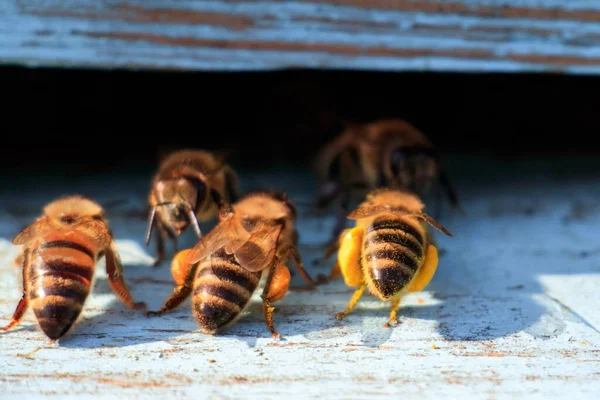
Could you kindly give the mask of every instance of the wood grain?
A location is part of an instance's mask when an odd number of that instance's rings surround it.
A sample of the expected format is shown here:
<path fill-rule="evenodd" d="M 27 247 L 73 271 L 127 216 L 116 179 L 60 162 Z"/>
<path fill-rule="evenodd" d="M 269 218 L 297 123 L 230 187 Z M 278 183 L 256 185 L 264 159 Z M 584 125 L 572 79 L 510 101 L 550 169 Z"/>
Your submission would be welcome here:
<path fill-rule="evenodd" d="M 595 74 L 600 72 L 600 3 L 596 1 L 518 0 L 503 1 L 477 0 L 432 1 L 428 0 L 373 0 L 217 1 L 185 0 L 176 2 L 166 1 L 115 0 L 111 1 L 69 0 L 54 2 L 39 0 L 6 0 L 0 7 L 0 63 L 13 65 L 201 70 L 270 70 L 288 68 L 320 68 L 339 69 L 461 71 L 530 71 Z"/>

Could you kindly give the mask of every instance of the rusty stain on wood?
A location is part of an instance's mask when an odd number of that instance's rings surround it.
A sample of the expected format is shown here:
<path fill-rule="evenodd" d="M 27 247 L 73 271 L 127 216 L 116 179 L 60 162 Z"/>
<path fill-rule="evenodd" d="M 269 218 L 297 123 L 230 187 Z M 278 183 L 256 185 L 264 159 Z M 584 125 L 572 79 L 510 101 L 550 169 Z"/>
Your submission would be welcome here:
<path fill-rule="evenodd" d="M 3 374 L 0 378 L 0 382 L 19 382 L 23 380 L 40 379 L 67 380 L 77 383 L 88 381 L 93 381 L 102 384 L 124 388 L 129 388 L 136 387 L 140 388 L 161 387 L 174 387 L 186 385 L 192 382 L 190 378 L 182 374 L 169 373 L 164 377 L 168 380 L 165 382 L 158 382 L 154 380 L 124 379 L 122 378 L 139 378 L 140 373 L 134 374 L 115 374 L 113 378 L 101 377 L 91 375 L 63 373 L 57 373 L 53 374 Z"/>
<path fill-rule="evenodd" d="M 543 19 L 560 19 L 595 22 L 600 21 L 600 10 L 595 9 L 583 10 L 568 10 L 557 7 L 546 8 L 542 7 L 525 7 L 506 5 L 491 6 L 482 4 L 478 5 L 468 1 L 449 1 L 445 2 L 428 0 L 396 0 L 392 1 L 382 0 L 299 0 L 299 2 L 330 4 L 345 6 L 359 7 L 365 9 L 377 9 L 407 12 L 441 13 L 480 17 Z"/>
<path fill-rule="evenodd" d="M 355 46 L 314 44 L 256 41 L 239 41 L 207 40 L 188 37 L 170 37 L 139 33 L 121 33 L 99 32 L 73 31 L 73 35 L 80 35 L 97 38 L 107 38 L 131 41 L 143 41 L 163 45 L 185 46 L 224 49 L 255 50 L 280 52 L 285 51 L 295 51 L 320 52 L 350 56 L 365 55 L 374 56 L 413 58 L 431 56 L 457 58 L 470 60 L 477 59 L 489 60 L 502 59 L 559 66 L 580 65 L 600 65 L 600 57 L 586 58 L 563 56 L 551 56 L 545 55 L 508 53 L 503 57 L 494 55 L 492 51 L 480 50 L 455 50 L 397 49 L 382 47 L 373 47 L 363 48 Z"/>
<path fill-rule="evenodd" d="M 538 71 L 600 74 L 600 3 L 563 5 L 553 0 L 507 0 L 498 5 L 486 0 L 456 0 L 445 2 L 425 0 L 370 1 L 364 0 L 300 0 L 285 2 L 214 1 L 188 0 L 180 3 L 115 0 L 108 3 L 92 3 L 87 0 L 70 0 L 65 3 L 8 0 L 0 12 L 0 24 L 7 34 L 0 38 L 0 63 L 30 65 L 94 66 L 128 68 L 186 70 L 268 70 L 303 67 L 369 69 L 373 70 Z"/>
<path fill-rule="evenodd" d="M 171 24 L 186 24 L 209 25 L 220 26 L 234 30 L 242 30 L 253 26 L 253 20 L 245 16 L 221 13 L 199 12 L 188 10 L 183 10 L 163 8 L 158 9 L 154 8 L 141 7 L 130 5 L 122 5 L 101 12 L 62 10 L 47 10 L 42 12 L 34 11 L 27 12 L 27 14 L 48 17 L 53 17 L 74 18 L 88 20 L 99 20 L 131 22 L 149 22 Z"/>
<path fill-rule="evenodd" d="M 535 63 L 542 63 L 560 66 L 579 65 L 600 65 L 600 57 L 594 57 L 584 58 L 564 56 L 554 55 L 556 56 L 533 54 L 516 54 L 512 53 L 507 55 L 507 59 Z"/>
<path fill-rule="evenodd" d="M 384 47 L 370 47 L 362 48 L 357 46 L 310 43 L 296 43 L 269 41 L 252 41 L 248 40 L 240 41 L 214 40 L 200 39 L 189 37 L 171 37 L 140 33 L 113 33 L 107 32 L 73 31 L 72 34 L 98 38 L 108 38 L 132 41 L 144 41 L 164 45 L 168 45 L 228 49 L 270 51 L 297 51 L 320 52 L 344 55 L 360 55 L 402 57 L 415 57 L 436 55 L 441 56 L 464 58 L 491 58 L 493 53 L 483 50 L 472 50 L 468 51 L 452 50 L 397 49 Z"/>

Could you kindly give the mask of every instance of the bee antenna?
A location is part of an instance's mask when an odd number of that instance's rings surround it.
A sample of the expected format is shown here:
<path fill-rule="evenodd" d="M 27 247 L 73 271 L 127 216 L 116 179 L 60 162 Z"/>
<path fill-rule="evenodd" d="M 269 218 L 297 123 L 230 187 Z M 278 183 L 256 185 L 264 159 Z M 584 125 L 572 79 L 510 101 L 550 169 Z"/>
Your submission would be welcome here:
<path fill-rule="evenodd" d="M 188 218 L 194 227 L 194 231 L 195 230 L 198 237 L 200 238 L 202 237 L 201 228 L 200 230 L 198 219 L 191 206 L 188 202 L 183 202 L 184 206 L 188 215 Z"/>
<path fill-rule="evenodd" d="M 151 208 L 149 216 L 147 229 L 146 238 L 146 246 L 148 246 L 150 240 L 155 217 L 156 210 L 156 206 L 155 206 Z"/>
<path fill-rule="evenodd" d="M 159 203 L 152 207 L 149 214 L 147 230 L 146 235 L 146 246 L 148 246 L 151 236 L 153 228 L 155 217 L 157 207 L 172 204 L 169 202 L 161 202 L 163 203 Z"/>

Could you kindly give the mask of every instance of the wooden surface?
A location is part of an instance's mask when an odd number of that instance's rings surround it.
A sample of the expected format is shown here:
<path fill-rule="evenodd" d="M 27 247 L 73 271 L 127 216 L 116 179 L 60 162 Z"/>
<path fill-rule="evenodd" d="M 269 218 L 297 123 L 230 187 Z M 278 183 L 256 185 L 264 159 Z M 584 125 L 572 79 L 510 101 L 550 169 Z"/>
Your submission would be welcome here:
<path fill-rule="evenodd" d="M 536 71 L 597 74 L 600 70 L 600 2 L 593 0 L 453 0 L 449 1 L 407 0 L 206 1 L 202 0 L 164 1 L 120 0 L 105 1 L 77 0 L 50 1 L 38 0 L 3 0 L 0 5 L 0 63 L 33 66 L 112 67 L 208 70 L 265 70 L 295 67 L 384 70 L 488 71 Z"/>
<path fill-rule="evenodd" d="M 96 285 L 80 323 L 69 337 L 28 357 L 23 356 L 47 343 L 29 311 L 21 328 L 0 335 L 0 399 L 46 399 L 73 396 L 85 398 L 174 398 L 181 395 L 215 399 L 246 398 L 449 398 L 498 399 L 597 398 L 600 388 L 600 190 L 595 159 L 567 163 L 552 159 L 502 165 L 479 159 L 476 169 L 463 158 L 447 158 L 467 215 L 461 216 L 444 213 L 440 219 L 455 237 L 436 235 L 442 251 L 438 272 L 427 290 L 404 298 L 399 328 L 383 329 L 389 307 L 367 296 L 345 321 L 336 321 L 333 314 L 344 309 L 352 292 L 339 281 L 312 292 L 292 291 L 276 306 L 275 321 L 283 339 L 274 342 L 264 325 L 258 301 L 234 328 L 215 337 L 197 333 L 188 301 L 172 314 L 150 319 L 124 308 L 111 294 L 101 262 Z M 42 193 L 37 182 L 3 193 L 0 202 L 0 324 L 7 324 L 20 296 L 19 271 L 11 262 L 17 251 L 9 242 L 19 229 L 37 215 L 43 204 L 58 195 L 79 191 L 106 203 L 126 196 L 128 203 L 110 209 L 109 216 L 125 266 L 126 279 L 137 299 L 147 301 L 152 309 L 160 306 L 173 287 L 166 264 L 156 270 L 149 267 L 155 249 L 142 246 L 145 224 L 142 212 L 150 171 L 148 177 L 110 178 L 110 188 L 101 186 L 99 178 L 66 186 L 47 186 Z M 287 191 L 298 202 L 307 202 L 312 191 L 307 171 L 280 171 L 259 173 L 241 172 L 245 190 L 268 184 Z M 329 269 L 310 265 L 334 221 L 312 217 L 300 206 L 301 252 L 313 276 Z M 295 275 L 294 285 L 304 282 Z"/>

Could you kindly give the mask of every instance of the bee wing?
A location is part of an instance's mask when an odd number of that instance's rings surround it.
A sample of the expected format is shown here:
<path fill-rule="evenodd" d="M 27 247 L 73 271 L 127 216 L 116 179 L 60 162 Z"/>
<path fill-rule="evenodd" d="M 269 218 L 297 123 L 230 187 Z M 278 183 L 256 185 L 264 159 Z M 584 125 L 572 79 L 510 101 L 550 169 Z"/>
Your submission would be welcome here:
<path fill-rule="evenodd" d="M 272 262 L 275 256 L 277 249 L 277 242 L 283 226 L 279 224 L 274 225 L 269 223 L 259 225 L 250 235 L 250 238 L 232 252 L 241 266 L 251 272 L 258 272 L 268 267 Z"/>
<path fill-rule="evenodd" d="M 205 183 L 207 178 L 205 174 L 197 170 L 192 167 L 187 165 L 183 165 L 172 173 L 173 178 L 179 178 L 184 177 L 190 179 L 197 179 Z"/>
<path fill-rule="evenodd" d="M 236 218 L 231 218 L 220 222 L 210 231 L 200 239 L 194 247 L 190 250 L 184 261 L 189 264 L 194 264 L 204 259 L 217 249 L 225 246 L 225 250 L 232 255 L 240 246 L 247 242 L 251 235 L 243 227 Z"/>
<path fill-rule="evenodd" d="M 427 214 L 421 211 L 420 212 L 413 214 L 416 216 L 424 220 L 435 228 L 448 236 L 452 237 L 453 236 L 444 226 Z"/>
<path fill-rule="evenodd" d="M 108 227 L 104 221 L 92 220 L 86 220 L 78 224 L 72 228 L 77 228 L 77 231 L 83 232 L 91 237 L 97 244 L 99 248 L 105 248 L 110 246 L 113 242 L 111 233 Z"/>
<path fill-rule="evenodd" d="M 448 236 L 452 237 L 453 235 L 440 223 L 424 212 L 422 211 L 410 211 L 404 208 L 398 207 L 393 207 L 386 205 L 365 205 L 356 209 L 349 214 L 347 218 L 355 220 L 366 218 L 382 213 L 391 213 L 396 215 L 413 216 L 422 219 L 435 228 Z"/>
<path fill-rule="evenodd" d="M 22 229 L 13 239 L 12 242 L 15 245 L 22 245 L 27 243 L 34 239 L 38 235 L 42 232 L 50 228 L 50 225 L 48 219 L 44 217 L 41 217 L 31 224 Z"/>
<path fill-rule="evenodd" d="M 407 215 L 411 214 L 409 211 L 403 208 L 392 207 L 384 204 L 374 205 L 367 204 L 360 206 L 349 214 L 346 218 L 356 220 L 371 217 L 378 214 L 383 213 L 391 213 L 399 215 Z"/>

